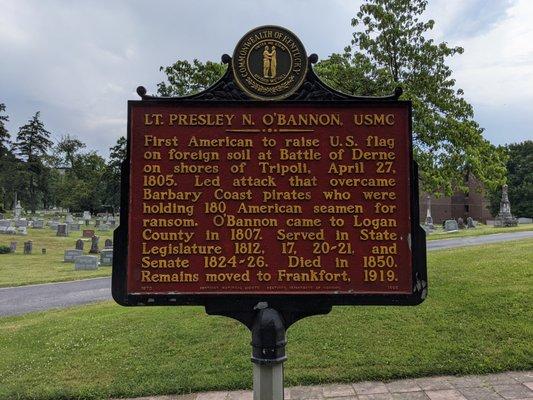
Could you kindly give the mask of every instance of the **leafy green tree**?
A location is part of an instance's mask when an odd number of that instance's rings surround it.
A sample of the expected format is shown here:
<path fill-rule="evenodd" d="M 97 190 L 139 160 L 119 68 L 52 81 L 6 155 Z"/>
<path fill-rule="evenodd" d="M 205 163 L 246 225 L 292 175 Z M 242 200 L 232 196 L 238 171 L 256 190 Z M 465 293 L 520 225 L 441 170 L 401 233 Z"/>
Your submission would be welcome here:
<path fill-rule="evenodd" d="M 168 81 L 167 83 L 161 81 L 158 85 L 158 93 L 163 96 L 181 96 L 193 94 L 201 91 L 207 88 L 217 81 L 224 73 L 226 66 L 222 64 L 209 61 L 203 63 L 195 58 L 192 64 L 185 60 L 178 60 L 173 65 L 165 67 L 161 66 L 159 70 L 164 72 Z"/>
<path fill-rule="evenodd" d="M 10 118 L 6 115 L 1 115 L 5 112 L 6 108 L 4 103 L 0 103 L 0 189 L 1 193 L 0 211 L 4 211 L 8 206 L 6 202 L 7 200 L 6 181 L 8 177 L 6 169 L 8 164 L 7 159 L 9 148 L 10 136 L 5 124 Z"/>
<path fill-rule="evenodd" d="M 1 115 L 6 112 L 6 107 L 4 103 L 0 103 L 0 157 L 4 155 L 8 151 L 10 140 L 10 136 L 5 124 L 10 118 L 6 115 Z"/>
<path fill-rule="evenodd" d="M 86 147 L 86 144 L 82 142 L 77 138 L 68 134 L 61 137 L 61 140 L 57 143 L 56 147 L 56 151 L 62 156 L 62 160 L 65 166 L 73 167 L 73 165 L 76 154 L 78 154 L 80 150 Z"/>
<path fill-rule="evenodd" d="M 0 103 L 0 196 L 0 212 L 11 207 L 13 199 L 14 188 L 16 185 L 16 175 L 18 161 L 11 148 L 10 135 L 5 125 L 5 123 L 9 121 L 8 115 L 2 115 L 6 112 L 6 107 L 4 103 Z"/>
<path fill-rule="evenodd" d="M 533 141 L 529 140 L 523 142 L 509 145 L 504 148 L 508 155 L 507 168 L 507 181 L 509 198 L 513 215 L 520 217 L 528 217 L 533 218 Z M 498 213 L 501 199 L 501 187 L 491 191 L 490 198 L 491 211 L 494 216 Z"/>
<path fill-rule="evenodd" d="M 404 89 L 403 99 L 411 100 L 413 104 L 413 130 L 414 154 L 420 168 L 423 189 L 430 192 L 451 194 L 456 189 L 467 189 L 464 183 L 466 174 L 470 172 L 491 189 L 502 184 L 505 174 L 505 154 L 498 150 L 482 137 L 483 130 L 473 119 L 474 114 L 472 106 L 464 99 L 462 89 L 456 89 L 451 69 L 446 64 L 447 58 L 463 53 L 462 47 L 450 47 L 445 43 L 437 43 L 424 35 L 434 27 L 434 20 L 423 21 L 421 17 L 427 6 L 427 0 L 365 0 L 351 24 L 357 30 L 353 33 L 352 46 L 347 47 L 343 55 L 334 55 L 316 66 L 316 71 L 327 83 L 344 92 L 360 95 L 383 95 L 392 93 L 398 85 Z"/>
<path fill-rule="evenodd" d="M 93 212 L 97 211 L 103 203 L 105 195 L 105 184 L 103 179 L 106 169 L 106 163 L 104 159 L 94 151 L 80 154 L 75 154 L 72 159 L 72 167 L 57 179 L 54 189 L 56 202 L 59 206 L 78 212 L 86 210 Z"/>
<path fill-rule="evenodd" d="M 126 138 L 122 136 L 117 141 L 116 145 L 110 148 L 110 158 L 103 179 L 105 183 L 105 204 L 109 205 L 115 209 L 120 207 L 121 172 L 121 166 L 126 157 L 127 146 Z"/>
<path fill-rule="evenodd" d="M 53 143 L 49 138 L 51 133 L 45 129 L 43 123 L 40 119 L 40 112 L 37 112 L 28 123 L 19 128 L 16 141 L 14 146 L 24 163 L 24 180 L 26 184 L 28 197 L 27 199 L 32 213 L 34 213 L 36 209 L 43 191 L 41 175 L 47 167 L 43 162 L 43 158 L 47 153 Z"/>

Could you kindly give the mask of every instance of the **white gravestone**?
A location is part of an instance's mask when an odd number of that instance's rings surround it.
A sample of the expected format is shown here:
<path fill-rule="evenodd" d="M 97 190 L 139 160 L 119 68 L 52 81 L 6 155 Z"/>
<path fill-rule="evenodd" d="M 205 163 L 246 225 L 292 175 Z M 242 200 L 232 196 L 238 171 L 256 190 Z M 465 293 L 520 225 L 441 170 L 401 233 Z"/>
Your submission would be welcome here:
<path fill-rule="evenodd" d="M 98 256 L 85 255 L 84 256 L 80 256 L 75 258 L 75 270 L 94 270 L 98 269 Z"/>
<path fill-rule="evenodd" d="M 15 227 L 19 228 L 20 227 L 28 227 L 28 221 L 25 219 L 15 220 Z"/>
<path fill-rule="evenodd" d="M 74 262 L 76 258 L 81 256 L 83 255 L 83 251 L 82 250 L 70 249 L 69 250 L 65 250 L 64 255 L 64 262 Z"/>
<path fill-rule="evenodd" d="M 453 220 L 446 220 L 445 223 L 445 227 L 444 227 L 446 232 L 455 232 L 459 229 L 457 221 Z"/>
<path fill-rule="evenodd" d="M 68 226 L 68 231 L 79 231 L 80 229 L 80 224 L 76 223 L 69 223 Z"/>
<path fill-rule="evenodd" d="M 113 249 L 102 249 L 100 253 L 100 261 L 101 265 L 111 266 L 113 262 Z"/>
<path fill-rule="evenodd" d="M 110 228 L 109 225 L 105 224 L 100 224 L 100 226 L 98 228 L 99 231 L 109 231 Z"/>
<path fill-rule="evenodd" d="M 33 228 L 36 229 L 40 229 L 44 228 L 44 221 L 42 220 L 35 220 L 33 223 Z"/>

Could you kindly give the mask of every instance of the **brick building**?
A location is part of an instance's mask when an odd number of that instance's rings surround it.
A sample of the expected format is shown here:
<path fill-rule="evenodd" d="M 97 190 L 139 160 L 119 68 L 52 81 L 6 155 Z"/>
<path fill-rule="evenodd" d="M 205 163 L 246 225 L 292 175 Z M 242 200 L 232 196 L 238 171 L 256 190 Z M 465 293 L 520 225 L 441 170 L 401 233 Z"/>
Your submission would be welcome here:
<path fill-rule="evenodd" d="M 468 181 L 469 193 L 458 192 L 452 196 L 442 196 L 438 198 L 432 195 L 430 196 L 431 208 L 431 215 L 435 224 L 439 224 L 448 219 L 456 219 L 461 217 L 465 220 L 469 216 L 475 220 L 484 223 L 489 219 L 493 218 L 490 212 L 489 207 L 490 203 L 486 195 L 486 191 L 481 183 L 474 177 L 470 175 Z M 420 206 L 420 220 L 422 224 L 425 221 L 428 202 L 427 198 L 428 194 L 422 191 L 419 198 Z"/>

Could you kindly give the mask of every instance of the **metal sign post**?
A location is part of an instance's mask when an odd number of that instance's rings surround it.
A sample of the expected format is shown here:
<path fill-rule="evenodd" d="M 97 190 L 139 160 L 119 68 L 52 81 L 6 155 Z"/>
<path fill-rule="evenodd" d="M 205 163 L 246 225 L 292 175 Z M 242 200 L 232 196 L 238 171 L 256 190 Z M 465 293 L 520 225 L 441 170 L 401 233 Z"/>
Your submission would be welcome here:
<path fill-rule="evenodd" d="M 283 362 L 287 359 L 285 352 L 286 339 L 284 322 L 279 312 L 274 309 L 268 307 L 268 303 L 260 303 L 255 307 L 258 311 L 252 329 L 252 351 L 253 373 L 253 384 L 254 400 L 284 400 Z"/>

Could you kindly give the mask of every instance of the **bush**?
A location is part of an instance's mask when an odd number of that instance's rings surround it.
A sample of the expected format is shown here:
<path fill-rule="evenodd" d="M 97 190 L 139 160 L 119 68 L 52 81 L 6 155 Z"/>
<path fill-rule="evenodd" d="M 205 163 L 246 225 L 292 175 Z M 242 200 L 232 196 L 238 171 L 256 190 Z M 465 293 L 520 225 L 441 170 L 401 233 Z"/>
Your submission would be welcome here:
<path fill-rule="evenodd" d="M 11 252 L 11 250 L 9 246 L 0 245 L 0 254 L 7 254 Z"/>

